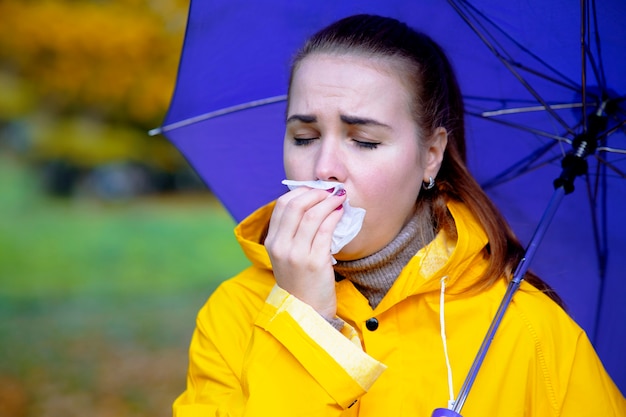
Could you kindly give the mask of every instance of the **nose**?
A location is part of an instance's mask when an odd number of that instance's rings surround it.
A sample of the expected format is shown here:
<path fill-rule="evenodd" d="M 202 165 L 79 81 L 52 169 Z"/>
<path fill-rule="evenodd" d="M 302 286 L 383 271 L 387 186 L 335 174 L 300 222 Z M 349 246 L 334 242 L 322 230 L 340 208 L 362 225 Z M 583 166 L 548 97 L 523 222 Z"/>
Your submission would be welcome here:
<path fill-rule="evenodd" d="M 345 182 L 347 172 L 345 160 L 342 154 L 341 143 L 339 139 L 331 138 L 322 138 L 320 146 L 316 155 L 315 168 L 315 174 L 317 179 L 327 181 Z"/>

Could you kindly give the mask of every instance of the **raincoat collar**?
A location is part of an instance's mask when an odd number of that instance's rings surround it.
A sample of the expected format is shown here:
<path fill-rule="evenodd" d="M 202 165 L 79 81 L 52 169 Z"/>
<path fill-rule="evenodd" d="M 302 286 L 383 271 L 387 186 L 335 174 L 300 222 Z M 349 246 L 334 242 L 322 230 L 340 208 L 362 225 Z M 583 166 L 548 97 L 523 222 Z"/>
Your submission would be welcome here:
<path fill-rule="evenodd" d="M 235 236 L 241 247 L 245 255 L 252 263 L 255 266 L 262 269 L 272 269 L 270 258 L 263 243 L 269 226 L 269 221 L 275 205 L 275 200 L 255 211 L 237 225 L 234 230 Z"/>
<path fill-rule="evenodd" d="M 470 287 L 474 282 L 476 275 L 476 265 L 480 268 L 486 268 L 483 250 L 488 242 L 486 233 L 469 209 L 462 203 L 451 201 L 447 205 L 457 227 L 457 238 L 452 238 L 443 231 L 439 232 L 435 239 L 419 251 L 407 264 L 387 294 L 375 310 L 377 312 L 386 310 L 409 296 L 431 292 L 439 292 L 441 288 L 441 280 L 445 277 L 447 287 L 458 293 Z M 472 274 L 464 274 L 471 266 L 473 270 Z"/>

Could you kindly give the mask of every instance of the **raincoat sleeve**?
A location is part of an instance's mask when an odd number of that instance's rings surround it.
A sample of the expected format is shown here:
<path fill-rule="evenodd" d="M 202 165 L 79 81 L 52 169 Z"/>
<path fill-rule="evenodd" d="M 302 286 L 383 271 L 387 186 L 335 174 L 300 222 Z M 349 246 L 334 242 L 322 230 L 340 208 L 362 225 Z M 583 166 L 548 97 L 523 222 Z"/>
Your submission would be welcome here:
<path fill-rule="evenodd" d="M 190 360 L 187 389 L 174 403 L 174 417 L 216 416 L 265 416 L 282 417 L 305 416 L 339 416 L 363 395 L 385 369 L 384 365 L 364 353 L 355 331 L 348 324 L 339 332 L 309 306 L 275 285 L 269 295 L 259 303 L 255 297 L 242 297 L 222 288 L 218 290 L 200 312 L 190 348 Z"/>
<path fill-rule="evenodd" d="M 585 334 L 581 332 L 577 341 L 576 348 L 568 371 L 569 375 L 564 380 L 566 384 L 564 391 L 565 395 L 562 400 L 560 416 L 608 416 L 615 417 L 626 416 L 626 400 L 605 370 L 593 347 Z"/>

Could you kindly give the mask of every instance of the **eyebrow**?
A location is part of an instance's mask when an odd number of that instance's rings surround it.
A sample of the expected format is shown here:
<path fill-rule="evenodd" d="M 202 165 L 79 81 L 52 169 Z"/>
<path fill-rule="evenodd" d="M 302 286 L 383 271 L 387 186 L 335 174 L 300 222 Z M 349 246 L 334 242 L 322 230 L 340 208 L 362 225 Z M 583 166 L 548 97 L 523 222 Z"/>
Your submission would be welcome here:
<path fill-rule="evenodd" d="M 296 114 L 289 117 L 286 122 L 288 124 L 297 121 L 304 123 L 313 123 L 317 122 L 317 117 L 313 115 L 300 115 Z"/>
<path fill-rule="evenodd" d="M 340 117 L 341 121 L 349 125 L 353 125 L 376 126 L 382 127 L 390 129 L 391 127 L 388 125 L 373 119 L 354 116 L 341 115 Z"/>
<path fill-rule="evenodd" d="M 389 129 L 392 128 L 388 125 L 371 118 L 365 118 L 356 116 L 340 115 L 340 120 L 344 123 L 350 125 L 375 126 L 383 127 Z M 304 115 L 296 114 L 291 116 L 286 120 L 287 124 L 297 121 L 308 124 L 317 122 L 317 117 L 314 115 Z"/>

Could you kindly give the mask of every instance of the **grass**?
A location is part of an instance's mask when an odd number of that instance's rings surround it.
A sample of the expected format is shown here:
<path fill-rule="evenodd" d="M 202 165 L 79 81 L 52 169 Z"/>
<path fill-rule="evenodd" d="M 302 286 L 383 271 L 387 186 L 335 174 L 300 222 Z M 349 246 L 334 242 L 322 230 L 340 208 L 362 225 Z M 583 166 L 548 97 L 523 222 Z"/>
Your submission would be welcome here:
<path fill-rule="evenodd" d="M 0 157 L 0 417 L 69 416 L 89 414 L 96 416 L 170 416 L 172 400 L 184 389 L 187 359 L 186 352 L 197 311 L 218 283 L 240 270 L 247 262 L 241 254 L 232 234 L 234 222 L 210 195 L 166 197 L 107 203 L 84 199 L 60 200 L 47 197 L 38 192 L 38 178 L 12 158 Z"/>

